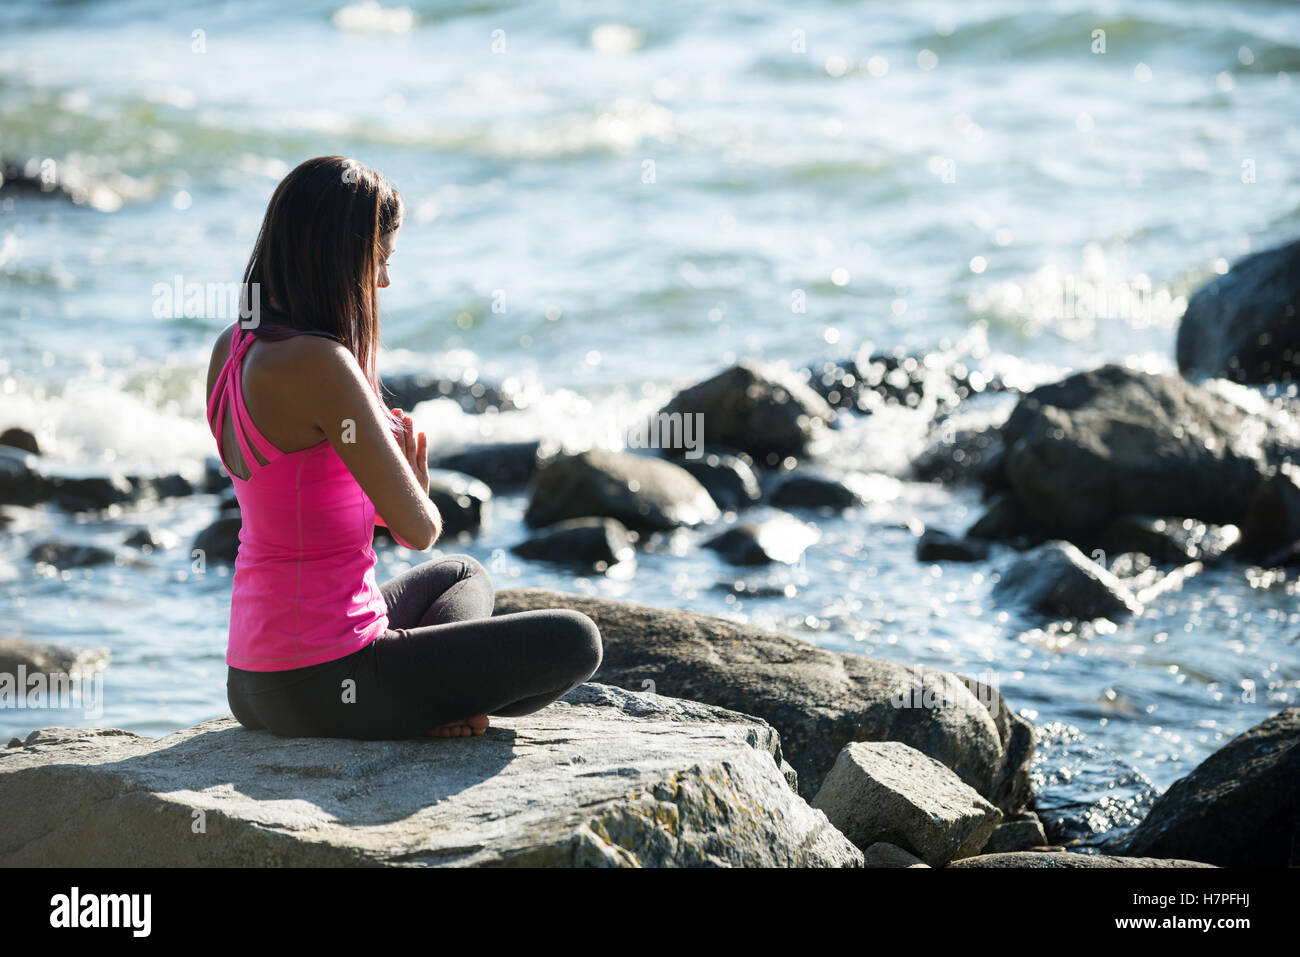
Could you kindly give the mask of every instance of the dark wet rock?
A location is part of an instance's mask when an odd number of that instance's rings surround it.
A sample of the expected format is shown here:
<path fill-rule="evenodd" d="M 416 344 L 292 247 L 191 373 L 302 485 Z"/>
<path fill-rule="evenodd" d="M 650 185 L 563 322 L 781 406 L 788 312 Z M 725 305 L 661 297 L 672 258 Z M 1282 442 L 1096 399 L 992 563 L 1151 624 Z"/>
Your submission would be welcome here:
<path fill-rule="evenodd" d="M 176 534 L 167 529 L 150 526 L 136 529 L 124 539 L 124 544 L 138 548 L 145 552 L 164 551 L 177 547 L 179 540 Z"/>
<path fill-rule="evenodd" d="M 429 495 L 441 514 L 443 525 L 441 540 L 478 535 L 486 525 L 490 517 L 492 493 L 487 484 L 467 474 L 441 469 L 429 469 Z"/>
<path fill-rule="evenodd" d="M 30 506 L 43 501 L 48 493 L 47 483 L 39 470 L 37 457 L 16 447 L 0 445 L 0 504 Z"/>
<path fill-rule="evenodd" d="M 715 551 L 725 560 L 736 565 L 761 565 L 773 563 L 793 564 L 799 561 L 807 548 L 818 540 L 819 532 L 791 516 L 778 514 L 760 520 L 740 522 L 718 535 L 704 542 L 702 547 Z"/>
<path fill-rule="evenodd" d="M 1002 751 L 1003 759 L 987 791 L 981 793 L 1005 814 L 1012 814 L 1022 810 L 1031 791 L 1030 768 L 1036 745 L 1036 735 L 1034 727 L 1030 722 L 1013 711 L 995 686 L 968 676 L 958 676 L 977 700 L 987 708 L 994 721 Z"/>
<path fill-rule="evenodd" d="M 1238 261 L 1228 273 L 1209 282 L 1192 297 L 1181 320 L 1177 338 L 1177 362 L 1183 374 L 1221 377 L 1241 382 L 1256 383 L 1295 380 L 1300 353 L 1300 240 L 1283 246 L 1259 252 Z"/>
<path fill-rule="evenodd" d="M 1019 790 L 1002 792 L 1001 810 L 1014 813 L 1029 800 L 1028 766 L 1032 756 L 1033 727 L 1009 710 L 1000 693 L 982 701 L 958 675 L 936 671 L 917 672 L 903 664 L 823 649 L 809 642 L 716 617 L 601 598 L 531 588 L 502 590 L 497 594 L 494 615 L 541 608 L 573 608 L 593 618 L 602 633 L 604 658 L 596 679 L 636 690 L 646 689 L 714 704 L 764 718 L 779 731 L 786 758 L 798 772 L 800 794 L 814 796 L 843 746 L 855 741 L 900 741 L 940 761 L 995 805 L 999 789 L 1018 786 Z M 994 711 L 1007 717 L 1012 746 L 1006 748 Z M 926 701 L 943 702 L 943 707 L 925 707 Z"/>
<path fill-rule="evenodd" d="M 835 476 L 807 468 L 794 470 L 774 480 L 767 494 L 769 503 L 780 508 L 827 508 L 840 510 L 866 504 L 868 500 L 864 494 L 844 480 Z"/>
<path fill-rule="evenodd" d="M 540 534 L 513 546 L 511 551 L 523 558 L 584 566 L 603 572 L 616 564 L 634 559 L 634 547 L 631 535 L 626 527 L 616 519 L 605 517 L 588 517 L 566 520 L 542 529 Z"/>
<path fill-rule="evenodd" d="M 1017 603 L 1043 616 L 1085 620 L 1100 618 L 1119 620 L 1141 611 L 1141 605 L 1129 589 L 1105 568 L 1091 560 L 1070 543 L 1057 541 L 1048 543 L 1019 559 L 1001 576 L 994 590 L 999 599 Z"/>
<path fill-rule="evenodd" d="M 929 562 L 947 561 L 964 562 L 975 562 L 987 559 L 990 552 L 988 544 L 977 539 L 960 538 L 935 529 L 928 529 L 919 539 L 917 549 L 918 561 Z"/>
<path fill-rule="evenodd" d="M 204 472 L 203 491 L 210 493 L 218 493 L 222 492 L 231 486 L 231 480 L 228 472 L 217 456 L 207 456 L 204 463 Z"/>
<path fill-rule="evenodd" d="M 1017 852 L 984 854 L 955 861 L 947 866 L 957 868 L 1052 869 L 1175 868 L 1207 868 L 1215 865 L 1189 860 L 1142 857 L 1126 857 L 1078 853 L 1063 851 L 1021 851 Z"/>
<path fill-rule="evenodd" d="M 1132 552 L 1144 554 L 1158 564 L 1181 564 L 1192 561 L 1215 561 L 1231 551 L 1241 536 L 1235 525 L 1220 526 L 1178 517 L 1124 516 L 1112 521 L 1097 538 L 1096 547 L 1109 555 L 1119 556 Z"/>
<path fill-rule="evenodd" d="M 126 477 L 134 492 L 134 498 L 139 499 L 151 498 L 160 499 L 185 496 L 193 494 L 198 490 L 188 478 L 178 473 L 167 473 L 150 475 L 130 475 Z"/>
<path fill-rule="evenodd" d="M 986 511 L 967 531 L 967 538 L 988 541 L 1003 542 L 1017 548 L 1026 549 L 1043 543 L 1050 537 L 1029 515 L 1014 495 L 1004 492 L 996 494 L 990 499 Z"/>
<path fill-rule="evenodd" d="M 755 504 L 761 497 L 761 488 L 753 469 L 744 459 L 736 455 L 709 453 L 697 459 L 685 457 L 675 460 L 678 464 L 695 477 L 705 488 L 721 510 L 739 510 Z"/>
<path fill-rule="evenodd" d="M 1032 812 L 1025 812 L 1017 819 L 1004 822 L 994 829 L 988 841 L 980 853 L 986 855 L 990 854 L 1025 851 L 1035 847 L 1047 846 L 1048 842 L 1042 823 Z"/>
<path fill-rule="evenodd" d="M 1283 554 L 1300 540 L 1300 468 L 1284 463 L 1268 476 L 1255 492 L 1241 525 L 1240 553 L 1248 560 L 1271 565 L 1273 556 Z"/>
<path fill-rule="evenodd" d="M 229 517 L 238 517 L 241 513 L 241 507 L 234 487 L 231 485 L 225 491 L 221 493 L 218 504 L 219 516 L 224 518 Z"/>
<path fill-rule="evenodd" d="M 79 544 L 54 540 L 49 540 L 36 545 L 28 552 L 28 558 L 34 562 L 48 564 L 60 568 L 85 567 L 114 562 L 115 554 L 112 550 L 95 545 Z"/>
<path fill-rule="evenodd" d="M 792 790 L 777 733 L 762 720 L 707 705 L 587 683 L 541 711 L 520 717 L 496 717 L 484 736 L 460 740 L 365 741 L 340 738 L 285 738 L 243 728 L 228 715 L 156 739 L 102 728 L 45 728 L 27 735 L 22 747 L 0 750 L 0 801 L 7 825 L 0 829 L 0 866 L 269 867 L 281 866 L 768 867 L 861 867 L 862 854 Z"/>
<path fill-rule="evenodd" d="M 1173 514 L 1217 524 L 1239 524 L 1268 469 L 1268 454 L 1280 441 L 1263 416 L 1224 396 L 1223 390 L 1190 384 L 1177 376 L 1145 373 L 1111 365 L 1044 386 L 1023 397 L 1002 429 L 1006 449 L 1005 474 L 1015 498 L 1035 524 L 1056 537 L 1072 539 L 1093 534 L 1119 516 L 1131 514 Z M 1286 422 L 1280 414 L 1270 420 L 1280 428 Z"/>
<path fill-rule="evenodd" d="M 835 420 L 835 411 L 796 374 L 770 364 L 745 361 L 680 392 L 657 414 L 665 416 L 702 414 L 703 436 L 706 442 L 727 445 L 750 454 L 760 465 L 776 465 L 787 457 L 802 458 L 812 453 L 827 426 Z"/>
<path fill-rule="evenodd" d="M 530 500 L 524 519 L 531 528 L 548 525 L 571 518 L 594 516 L 614 517 L 634 530 L 665 530 L 712 521 L 719 517 L 719 510 L 705 488 L 685 469 L 664 459 L 602 449 L 591 449 L 581 452 L 560 452 L 542 462 L 530 488 Z"/>
<path fill-rule="evenodd" d="M 121 505 L 137 500 L 141 491 L 122 473 L 78 477 L 68 476 L 51 476 L 46 479 L 49 491 L 46 500 L 59 507 L 69 511 L 102 511 L 114 505 Z"/>
<path fill-rule="evenodd" d="M 1286 867 L 1291 860 L 1293 838 L 1300 812 L 1300 707 L 1289 707 L 1249 729 L 1216 751 L 1187 776 L 1178 780 L 1161 796 L 1124 844 L 1124 854 L 1189 858 L 1227 867 Z"/>
<path fill-rule="evenodd" d="M 1001 812 L 940 762 L 900 742 L 852 742 L 841 751 L 811 804 L 826 814 L 828 820 L 855 845 L 864 850 L 879 841 L 893 844 L 916 855 L 932 867 L 940 867 L 952 860 L 978 853 L 1003 817 Z"/>
<path fill-rule="evenodd" d="M 864 852 L 864 866 L 868 868 L 930 868 L 924 861 L 907 851 L 887 842 L 878 842 L 869 846 Z"/>
<path fill-rule="evenodd" d="M 977 481 L 987 485 L 997 484 L 997 476 L 1004 460 L 1004 451 L 1000 431 L 995 428 L 971 428 L 940 434 L 911 464 L 912 477 L 920 481 L 934 481 L 950 484 Z"/>
<path fill-rule="evenodd" d="M 518 408 L 516 391 L 504 385 L 496 385 L 480 381 L 475 370 L 464 370 L 445 376 L 416 372 L 402 373 L 382 377 L 386 395 L 391 394 L 387 405 L 409 411 L 421 402 L 442 398 L 454 400 L 466 413 L 482 413 L 489 410 L 510 411 Z"/>
<path fill-rule="evenodd" d="M 522 490 L 532 478 L 536 470 L 540 443 L 535 441 L 492 443 L 472 446 L 462 450 L 430 457 L 429 467 L 456 471 L 472 476 L 484 482 L 495 492 Z"/>
<path fill-rule="evenodd" d="M 23 451 L 37 455 L 41 454 L 39 444 L 34 434 L 28 430 L 18 427 L 10 427 L 0 433 L 0 445 L 19 449 Z"/>
<path fill-rule="evenodd" d="M 11 158 L 0 159 L 0 195 L 18 194 L 66 199 L 78 205 L 90 205 L 97 209 L 112 210 L 121 205 L 122 197 L 119 192 L 107 183 L 94 181 L 74 168 L 47 158 L 33 157 L 23 161 Z"/>
<path fill-rule="evenodd" d="M 110 655 L 106 649 L 93 649 L 35 641 L 21 638 L 0 638 L 0 674 L 13 675 L 16 682 L 20 666 L 27 675 L 39 674 L 48 675 L 67 675 L 78 674 L 88 676 L 102 671 L 109 663 Z"/>
<path fill-rule="evenodd" d="M 220 561 L 233 563 L 238 553 L 240 530 L 243 522 L 239 515 L 220 517 L 198 534 L 193 544 L 193 549 L 201 551 L 206 561 Z"/>

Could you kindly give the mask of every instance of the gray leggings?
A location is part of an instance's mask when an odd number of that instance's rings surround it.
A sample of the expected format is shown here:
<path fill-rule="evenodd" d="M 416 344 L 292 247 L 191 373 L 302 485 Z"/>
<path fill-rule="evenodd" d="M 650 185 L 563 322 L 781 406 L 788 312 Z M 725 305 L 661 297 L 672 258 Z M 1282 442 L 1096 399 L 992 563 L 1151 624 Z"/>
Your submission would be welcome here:
<path fill-rule="evenodd" d="M 486 569 L 469 555 L 455 555 L 423 563 L 379 585 L 388 605 L 389 629 L 371 644 L 340 659 L 296 669 L 260 673 L 228 667 L 227 692 L 232 713 L 244 727 L 287 737 L 339 737 L 369 740 L 413 738 L 443 724 L 483 714 L 514 717 L 538 711 L 588 679 L 601 666 L 602 646 L 599 630 L 589 617 L 572 609 L 535 610 L 492 617 L 495 593 Z"/>

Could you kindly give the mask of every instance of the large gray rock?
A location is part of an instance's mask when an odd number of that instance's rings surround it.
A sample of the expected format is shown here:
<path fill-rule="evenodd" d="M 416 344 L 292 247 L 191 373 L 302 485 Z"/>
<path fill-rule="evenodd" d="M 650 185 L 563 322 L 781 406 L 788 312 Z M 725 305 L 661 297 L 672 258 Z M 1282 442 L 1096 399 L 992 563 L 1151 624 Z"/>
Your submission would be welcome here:
<path fill-rule="evenodd" d="M 1281 413 L 1271 416 L 1246 406 L 1247 397 L 1224 388 L 1194 385 L 1174 375 L 1148 374 L 1113 365 L 1077 374 L 1023 396 L 1001 431 L 1006 449 L 1003 473 L 1013 495 L 1033 522 L 1054 537 L 1076 540 L 1096 534 L 1115 518 L 1129 514 L 1169 514 L 1220 524 L 1238 524 L 1268 471 L 1270 457 L 1279 445 L 1295 443 L 1294 427 Z"/>
<path fill-rule="evenodd" d="M 530 527 L 551 525 L 571 518 L 602 516 L 616 518 L 629 528 L 641 530 L 665 530 L 712 521 L 720 516 L 719 509 L 703 485 L 686 470 L 665 459 L 595 448 L 580 452 L 561 452 L 545 460 L 539 467 L 530 488 L 530 500 L 524 519 Z"/>
<path fill-rule="evenodd" d="M 1002 574 L 993 591 L 1001 598 L 1020 603 L 1036 614 L 1051 618 L 1090 620 L 1101 618 L 1119 620 L 1141 612 L 1141 604 L 1129 588 L 1107 569 L 1091 560 L 1069 542 L 1050 542 L 1021 558 Z"/>
<path fill-rule="evenodd" d="M 997 690 L 943 671 L 916 671 L 903 664 L 823 649 L 809 642 L 712 616 L 537 588 L 501 590 L 496 596 L 495 615 L 542 608 L 570 607 L 590 616 L 602 632 L 604 658 L 596 680 L 635 690 L 651 688 L 661 694 L 702 701 L 761 717 L 779 731 L 786 757 L 798 772 L 800 793 L 811 799 L 845 745 L 855 741 L 901 741 L 943 763 L 983 796 L 1009 814 L 1023 808 L 1030 796 L 1028 772 L 1035 740 L 1031 724 L 1010 710 Z"/>
<path fill-rule="evenodd" d="M 1285 867 L 1299 862 L 1292 859 L 1294 837 L 1300 830 L 1300 706 L 1284 710 L 1242 733 L 1210 756 L 1188 775 L 1178 780 L 1157 799 L 1147 816 L 1123 844 L 1124 854 L 1190 858 L 1228 867 Z"/>
<path fill-rule="evenodd" d="M 155 740 L 116 730 L 53 728 L 32 732 L 21 747 L 0 751 L 0 866 L 468 866 L 861 866 L 863 855 L 794 792 L 780 769 L 780 743 L 773 729 L 756 719 L 709 706 L 587 684 L 541 712 L 518 718 L 497 718 L 482 738 L 378 742 L 320 738 L 288 739 L 244 729 L 227 716 Z"/>
<path fill-rule="evenodd" d="M 1300 467 L 1283 463 L 1258 487 L 1242 522 L 1240 549 L 1244 558 L 1271 566 L 1275 557 L 1300 541 Z"/>
<path fill-rule="evenodd" d="M 461 472 L 482 480 L 495 492 L 512 491 L 525 487 L 535 472 L 540 442 L 528 441 L 486 443 L 430 458 L 429 466 Z"/>
<path fill-rule="evenodd" d="M 430 468 L 429 473 L 429 495 L 443 519 L 443 532 L 442 539 L 447 541 L 476 535 L 481 532 L 489 519 L 493 494 L 486 483 L 470 475 L 452 470 Z"/>
<path fill-rule="evenodd" d="M 807 549 L 819 539 L 820 533 L 817 529 L 787 514 L 778 512 L 759 519 L 737 523 L 718 535 L 704 542 L 702 547 L 715 551 L 725 560 L 736 565 L 761 565 L 773 563 L 793 564 L 799 561 Z"/>
<path fill-rule="evenodd" d="M 579 566 L 603 572 L 618 564 L 635 561 L 635 551 L 629 532 L 621 522 L 612 518 L 589 517 L 565 520 L 542 530 L 538 535 L 511 547 L 512 552 L 525 558 Z"/>
<path fill-rule="evenodd" d="M 1180 371 L 1188 375 L 1218 376 L 1242 382 L 1257 383 L 1295 379 L 1300 355 L 1300 240 L 1284 246 L 1259 252 L 1237 262 L 1229 272 L 1209 282 L 1192 297 L 1181 320 L 1177 338 L 1177 360 Z"/>
<path fill-rule="evenodd" d="M 16 679 L 20 665 L 26 674 L 63 675 L 81 674 L 88 676 L 103 670 L 109 662 L 110 654 L 106 649 L 91 649 L 75 646 L 46 643 L 23 638 L 0 638 L 0 674 L 14 675 Z"/>
<path fill-rule="evenodd" d="M 1002 823 L 994 830 L 981 852 L 986 855 L 990 854 L 1022 851 L 1048 845 L 1048 840 L 1040 819 L 1031 812 L 1024 812 L 1016 819 Z"/>
<path fill-rule="evenodd" d="M 812 803 L 847 838 L 864 851 L 879 842 L 886 842 L 910 851 L 932 867 L 940 867 L 957 858 L 974 855 L 982 849 L 1001 820 L 1001 812 L 939 762 L 900 742 L 857 742 L 844 747 Z"/>
<path fill-rule="evenodd" d="M 835 420 L 835 410 L 797 374 L 768 363 L 743 361 L 713 377 L 681 391 L 657 415 L 702 415 L 704 441 L 745 451 L 761 464 L 775 465 L 787 456 L 804 457 L 814 450 L 827 425 Z M 685 450 L 666 450 L 666 454 L 681 455 Z"/>
<path fill-rule="evenodd" d="M 1062 851 L 1052 852 L 1020 851 L 1014 852 L 985 854 L 954 861 L 947 866 L 956 868 L 1051 869 L 1173 868 L 1207 868 L 1215 865 L 1191 860 L 1139 857 L 1126 857 L 1077 853 Z"/>

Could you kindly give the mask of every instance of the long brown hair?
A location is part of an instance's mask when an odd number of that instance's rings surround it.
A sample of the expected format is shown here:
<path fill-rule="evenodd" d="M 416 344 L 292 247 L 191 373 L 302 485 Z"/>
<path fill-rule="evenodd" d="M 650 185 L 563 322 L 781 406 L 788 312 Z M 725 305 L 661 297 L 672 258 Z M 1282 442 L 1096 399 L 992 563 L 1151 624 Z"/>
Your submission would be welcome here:
<path fill-rule="evenodd" d="M 260 339 L 277 340 L 304 333 L 325 335 L 343 344 L 353 354 L 380 402 L 391 425 L 400 424 L 386 409 L 375 364 L 380 342 L 377 288 L 381 236 L 401 226 L 404 206 L 400 195 L 379 172 L 352 159 L 339 156 L 323 156 L 304 161 L 284 178 L 272 196 L 245 272 L 241 300 L 242 317 L 258 316 L 258 321 L 247 329 Z"/>

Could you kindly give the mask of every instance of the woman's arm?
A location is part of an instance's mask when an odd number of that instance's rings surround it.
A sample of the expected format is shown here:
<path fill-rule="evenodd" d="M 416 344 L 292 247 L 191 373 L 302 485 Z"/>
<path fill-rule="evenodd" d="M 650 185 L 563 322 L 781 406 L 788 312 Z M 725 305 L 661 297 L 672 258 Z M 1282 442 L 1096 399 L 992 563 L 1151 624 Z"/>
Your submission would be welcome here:
<path fill-rule="evenodd" d="M 427 440 L 415 434 L 409 416 L 403 419 L 406 425 L 401 444 L 386 422 L 382 407 L 352 354 L 342 344 L 315 336 L 306 351 L 309 380 L 313 385 L 307 414 L 322 432 L 371 500 L 393 536 L 403 546 L 417 550 L 427 549 L 442 535 L 442 518 L 428 495 Z"/>
<path fill-rule="evenodd" d="M 391 412 L 402 417 L 404 429 L 402 444 L 409 463 L 427 490 L 428 486 L 428 468 L 427 438 L 424 432 L 415 433 L 412 418 L 399 408 L 391 408 Z M 375 510 L 375 526 L 388 527 L 381 514 Z M 412 547 L 389 529 L 391 536 L 401 545 L 408 548 Z"/>

